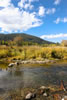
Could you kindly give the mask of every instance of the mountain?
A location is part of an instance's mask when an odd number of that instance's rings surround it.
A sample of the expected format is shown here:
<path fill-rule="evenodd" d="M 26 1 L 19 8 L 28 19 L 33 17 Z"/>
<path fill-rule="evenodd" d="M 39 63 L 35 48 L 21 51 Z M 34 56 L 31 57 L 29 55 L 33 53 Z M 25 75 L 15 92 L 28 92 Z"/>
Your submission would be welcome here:
<path fill-rule="evenodd" d="M 2 40 L 7 41 L 12 40 L 16 37 L 21 36 L 22 37 L 24 41 L 28 42 L 32 42 L 40 44 L 51 44 L 52 42 L 47 41 L 35 36 L 30 35 L 23 33 L 14 33 L 12 34 L 0 34 L 0 40 Z"/>

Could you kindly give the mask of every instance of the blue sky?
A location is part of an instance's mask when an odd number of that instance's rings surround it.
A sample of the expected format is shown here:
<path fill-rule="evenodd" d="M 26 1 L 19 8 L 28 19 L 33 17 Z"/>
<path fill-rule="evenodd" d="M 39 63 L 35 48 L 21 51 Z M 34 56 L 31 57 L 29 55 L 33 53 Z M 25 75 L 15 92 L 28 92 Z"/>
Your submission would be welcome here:
<path fill-rule="evenodd" d="M 67 0 L 0 0 L 0 33 L 6 33 L 4 34 L 9 33 L 7 34 L 14 33 L 25 33 L 37 36 L 43 39 L 50 41 L 57 42 L 61 42 L 63 40 L 67 40 Z"/>

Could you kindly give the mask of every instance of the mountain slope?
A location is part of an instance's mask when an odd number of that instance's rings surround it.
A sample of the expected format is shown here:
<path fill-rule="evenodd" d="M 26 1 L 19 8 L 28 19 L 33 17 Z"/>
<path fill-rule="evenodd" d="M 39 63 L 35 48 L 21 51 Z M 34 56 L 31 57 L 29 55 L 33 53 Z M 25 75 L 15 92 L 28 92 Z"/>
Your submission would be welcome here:
<path fill-rule="evenodd" d="M 47 41 L 35 36 L 30 35 L 22 33 L 18 33 L 20 34 L 17 33 L 15 34 L 0 34 L 0 40 L 9 41 L 9 40 L 13 40 L 15 37 L 20 36 L 22 37 L 24 41 L 37 43 L 40 44 L 51 44 L 52 42 Z"/>

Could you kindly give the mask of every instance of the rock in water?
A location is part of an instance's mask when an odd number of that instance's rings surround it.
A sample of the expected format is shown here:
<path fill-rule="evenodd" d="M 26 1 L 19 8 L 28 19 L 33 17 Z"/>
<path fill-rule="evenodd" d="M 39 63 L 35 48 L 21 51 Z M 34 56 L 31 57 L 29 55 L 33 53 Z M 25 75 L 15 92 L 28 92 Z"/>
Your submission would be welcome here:
<path fill-rule="evenodd" d="M 50 91 L 50 89 L 48 87 L 42 86 L 39 88 L 40 94 L 44 95 L 42 94 L 46 93 L 49 93 Z"/>
<path fill-rule="evenodd" d="M 48 96 L 47 93 L 44 93 L 43 96 L 47 97 Z"/>
<path fill-rule="evenodd" d="M 30 93 L 32 92 L 29 93 L 26 95 L 25 100 L 31 100 L 31 99 L 36 97 L 36 93 Z"/>
<path fill-rule="evenodd" d="M 61 80 L 60 88 L 61 90 L 66 91 L 64 84 L 63 80 L 62 82 Z"/>
<path fill-rule="evenodd" d="M 15 65 L 20 65 L 20 62 L 15 62 Z"/>
<path fill-rule="evenodd" d="M 32 96 L 32 98 L 35 98 L 36 97 L 36 93 L 33 93 Z"/>
<path fill-rule="evenodd" d="M 63 100 L 67 100 L 67 96 L 65 96 L 61 99 Z"/>
<path fill-rule="evenodd" d="M 46 89 L 46 87 L 45 86 L 41 86 L 40 89 Z"/>
<path fill-rule="evenodd" d="M 7 66 L 10 67 L 12 67 L 16 64 L 12 63 L 11 63 Z"/>
<path fill-rule="evenodd" d="M 25 100 L 31 100 L 33 94 L 31 92 L 27 94 L 25 98 Z"/>

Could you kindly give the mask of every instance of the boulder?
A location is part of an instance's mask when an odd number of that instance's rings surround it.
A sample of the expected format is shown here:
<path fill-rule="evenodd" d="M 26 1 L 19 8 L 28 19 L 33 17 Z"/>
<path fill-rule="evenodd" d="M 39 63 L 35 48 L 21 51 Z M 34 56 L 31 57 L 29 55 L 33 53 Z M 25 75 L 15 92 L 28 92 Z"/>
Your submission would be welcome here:
<path fill-rule="evenodd" d="M 31 92 L 27 94 L 25 98 L 25 100 L 31 100 L 33 94 Z"/>
<path fill-rule="evenodd" d="M 33 93 L 32 96 L 32 98 L 35 98 L 36 97 L 36 93 Z"/>
<path fill-rule="evenodd" d="M 32 93 L 30 92 L 26 95 L 25 100 L 31 100 L 31 99 L 36 97 L 36 93 Z"/>
<path fill-rule="evenodd" d="M 49 92 L 50 90 L 48 87 L 42 86 L 41 85 L 40 90 L 43 90 L 45 92 Z"/>
<path fill-rule="evenodd" d="M 48 96 L 46 95 L 50 93 L 50 89 L 48 87 L 42 86 L 41 86 L 38 91 L 38 94 L 46 96 Z"/>
<path fill-rule="evenodd" d="M 63 100 L 67 100 L 67 96 L 65 96 L 61 99 Z"/>
<path fill-rule="evenodd" d="M 46 92 L 42 95 L 46 97 L 49 95 L 46 93 Z"/>
<path fill-rule="evenodd" d="M 15 64 L 16 63 L 11 63 L 7 66 L 9 67 L 13 67 Z"/>
<path fill-rule="evenodd" d="M 40 89 L 46 89 L 46 87 L 45 86 L 41 86 Z"/>
<path fill-rule="evenodd" d="M 15 62 L 16 65 L 20 65 L 20 62 Z"/>

